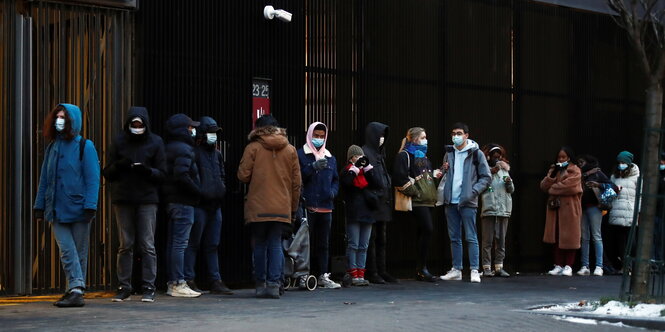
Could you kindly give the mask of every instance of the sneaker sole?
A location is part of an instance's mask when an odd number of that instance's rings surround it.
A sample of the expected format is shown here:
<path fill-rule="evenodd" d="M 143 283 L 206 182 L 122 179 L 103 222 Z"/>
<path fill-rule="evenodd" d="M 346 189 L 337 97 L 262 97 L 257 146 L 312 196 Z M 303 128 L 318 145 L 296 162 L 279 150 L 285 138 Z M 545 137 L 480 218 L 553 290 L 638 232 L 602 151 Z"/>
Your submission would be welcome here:
<path fill-rule="evenodd" d="M 193 298 L 199 297 L 202 295 L 200 294 L 197 295 L 193 294 L 172 294 L 169 296 L 176 297 Z"/>
<path fill-rule="evenodd" d="M 122 302 L 129 301 L 132 299 L 130 297 L 123 299 L 118 299 L 114 298 L 113 297 L 112 302 Z"/>
<path fill-rule="evenodd" d="M 444 279 L 443 277 L 439 278 L 444 281 L 460 281 L 462 280 L 461 276 L 460 278 Z"/>
<path fill-rule="evenodd" d="M 141 302 L 146 302 L 151 303 L 155 302 L 155 299 L 141 299 Z"/>

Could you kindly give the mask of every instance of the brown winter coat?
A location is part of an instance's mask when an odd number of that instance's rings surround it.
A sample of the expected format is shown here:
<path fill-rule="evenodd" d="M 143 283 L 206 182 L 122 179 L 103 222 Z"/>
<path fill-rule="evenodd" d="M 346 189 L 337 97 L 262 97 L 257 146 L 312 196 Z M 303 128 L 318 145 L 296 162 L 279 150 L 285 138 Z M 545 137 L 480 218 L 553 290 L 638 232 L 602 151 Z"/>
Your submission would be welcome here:
<path fill-rule="evenodd" d="M 255 129 L 248 136 L 250 142 L 245 148 L 237 174 L 239 180 L 249 184 L 249 190 L 245 200 L 244 215 L 246 223 L 274 221 L 291 223 L 291 213 L 297 209 L 299 202 L 301 182 L 301 174 L 296 149 L 288 142 L 285 129 L 270 126 Z"/>
<path fill-rule="evenodd" d="M 580 225 L 581 217 L 581 196 L 583 191 L 581 184 L 581 170 L 575 165 L 571 164 L 554 179 L 549 176 L 553 169 L 548 170 L 548 175 L 540 182 L 540 189 L 549 194 L 548 200 L 556 196 L 560 198 L 560 207 L 556 210 L 552 210 L 546 207 L 546 220 L 543 241 L 546 243 L 556 243 L 556 234 L 557 216 L 558 221 L 559 249 L 576 249 L 580 248 L 581 229 Z"/>

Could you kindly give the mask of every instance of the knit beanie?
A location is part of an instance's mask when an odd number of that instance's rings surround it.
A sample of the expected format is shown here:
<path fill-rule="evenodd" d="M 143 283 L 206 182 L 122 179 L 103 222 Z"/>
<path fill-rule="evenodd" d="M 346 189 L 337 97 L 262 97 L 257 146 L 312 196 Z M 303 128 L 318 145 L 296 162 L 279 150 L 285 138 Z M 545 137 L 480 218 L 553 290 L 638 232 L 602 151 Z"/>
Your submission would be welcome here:
<path fill-rule="evenodd" d="M 362 148 L 356 145 L 352 145 L 348 148 L 347 153 L 347 161 L 351 160 L 354 156 L 359 156 L 364 155 Z"/>
<path fill-rule="evenodd" d="M 621 163 L 631 164 L 633 160 L 633 154 L 627 151 L 623 151 L 619 153 L 617 157 L 617 161 Z"/>

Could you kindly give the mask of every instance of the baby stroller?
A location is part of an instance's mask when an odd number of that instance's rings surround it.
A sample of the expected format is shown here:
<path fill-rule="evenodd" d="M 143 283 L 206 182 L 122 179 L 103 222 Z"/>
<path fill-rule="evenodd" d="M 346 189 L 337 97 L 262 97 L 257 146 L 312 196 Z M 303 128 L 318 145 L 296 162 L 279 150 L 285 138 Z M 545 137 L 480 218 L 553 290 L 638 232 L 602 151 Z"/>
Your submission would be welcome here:
<path fill-rule="evenodd" d="M 306 209 L 304 208 L 301 199 L 301 204 L 295 219 L 293 227 L 295 234 L 290 234 L 284 238 L 282 242 L 284 253 L 283 286 L 285 290 L 293 289 L 297 289 L 313 291 L 317 288 L 318 282 L 316 277 L 309 274 L 310 270 L 310 248 L 309 229 Z"/>

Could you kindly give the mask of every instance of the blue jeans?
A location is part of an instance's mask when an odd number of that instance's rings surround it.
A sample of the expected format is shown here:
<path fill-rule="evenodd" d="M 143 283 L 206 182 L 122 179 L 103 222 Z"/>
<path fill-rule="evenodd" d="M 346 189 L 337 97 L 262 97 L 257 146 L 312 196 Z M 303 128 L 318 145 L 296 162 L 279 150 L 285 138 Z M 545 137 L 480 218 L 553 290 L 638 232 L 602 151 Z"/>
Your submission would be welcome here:
<path fill-rule="evenodd" d="M 196 277 L 195 266 L 198 250 L 202 244 L 208 273 L 207 276 L 210 281 L 221 280 L 219 269 L 218 248 L 220 243 L 222 220 L 221 208 L 213 209 L 204 209 L 196 207 L 194 211 L 194 223 L 191 229 L 188 246 L 185 252 L 185 257 L 184 276 L 186 280 L 192 280 Z"/>
<path fill-rule="evenodd" d="M 141 256 L 143 287 L 155 290 L 155 282 L 157 266 L 157 262 L 154 238 L 156 223 L 157 204 L 151 204 L 132 205 L 126 204 L 115 204 L 114 208 L 119 237 L 119 249 L 117 255 L 117 276 L 120 287 L 130 290 L 132 289 L 131 281 L 134 258 L 133 254 L 135 242 L 138 242 Z"/>
<path fill-rule="evenodd" d="M 477 270 L 479 266 L 479 250 L 476 225 L 476 208 L 466 207 L 460 207 L 456 204 L 446 206 L 445 210 L 446 214 L 449 238 L 450 238 L 453 263 L 453 267 L 459 270 L 463 270 L 463 247 L 461 238 L 463 229 L 468 248 L 469 261 L 471 270 Z"/>
<path fill-rule="evenodd" d="M 346 254 L 348 262 L 348 269 L 365 269 L 365 265 L 367 256 L 367 251 L 370 237 L 372 230 L 372 224 L 363 222 L 348 222 L 346 226 L 347 238 L 347 247 Z"/>
<path fill-rule="evenodd" d="M 601 210 L 597 207 L 588 207 L 583 209 L 581 224 L 582 243 L 581 244 L 581 262 L 582 266 L 589 266 L 589 248 L 590 236 L 593 238 L 596 258 L 595 262 L 596 266 L 601 267 L 603 266 L 603 245 L 601 232 L 602 214 Z"/>
<path fill-rule="evenodd" d="M 52 225 L 55 238 L 59 248 L 60 256 L 60 261 L 65 273 L 67 280 L 67 289 L 68 291 L 76 287 L 85 288 L 89 244 L 90 222 L 63 223 L 53 222 Z"/>
<path fill-rule="evenodd" d="M 310 235 L 310 244 L 314 250 L 311 250 L 313 262 L 317 265 L 312 264 L 313 275 L 328 273 L 329 271 L 329 244 L 332 219 L 332 213 L 322 213 L 308 212 L 308 220 Z"/>
<path fill-rule="evenodd" d="M 168 266 L 167 268 L 168 280 L 170 284 L 184 282 L 184 255 L 187 247 L 191 229 L 194 221 L 194 206 L 174 203 L 169 203 L 167 209 L 169 220 L 168 226 L 167 245 L 166 251 L 167 255 L 166 259 Z"/>
<path fill-rule="evenodd" d="M 255 279 L 257 283 L 267 282 L 271 284 L 276 284 L 280 282 L 282 276 L 284 261 L 283 251 L 281 241 L 282 232 L 284 225 L 279 222 L 256 222 L 251 224 L 253 248 L 253 260 Z"/>

